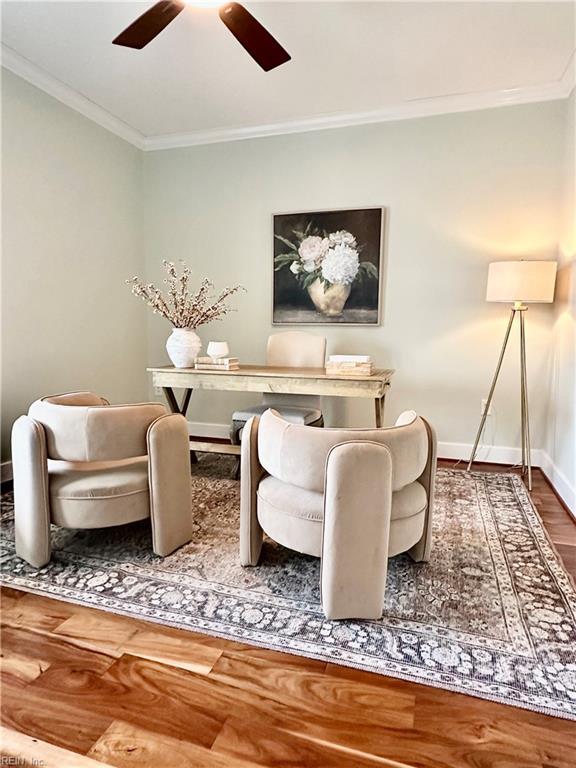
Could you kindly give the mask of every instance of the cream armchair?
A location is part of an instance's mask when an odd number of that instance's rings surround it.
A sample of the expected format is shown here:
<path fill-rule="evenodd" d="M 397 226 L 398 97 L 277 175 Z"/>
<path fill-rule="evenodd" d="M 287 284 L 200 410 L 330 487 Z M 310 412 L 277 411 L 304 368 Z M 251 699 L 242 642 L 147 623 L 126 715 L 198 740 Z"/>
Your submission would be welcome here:
<path fill-rule="evenodd" d="M 258 565 L 264 532 L 278 543 L 296 551 L 321 558 L 321 594 L 324 613 L 330 619 L 359 618 L 379 618 L 383 611 L 388 558 L 407 551 L 416 562 L 429 560 L 436 460 L 436 440 L 433 428 L 413 412 L 404 412 L 393 429 L 317 429 L 289 423 L 270 409 L 260 417 L 252 417 L 242 433 L 241 458 L 240 560 L 243 566 Z"/>
<path fill-rule="evenodd" d="M 12 429 L 12 452 L 15 504 L 16 553 L 35 567 L 43 567 L 51 558 L 50 523 L 69 528 L 98 528 L 124 524 L 147 518 L 151 518 L 153 551 L 163 557 L 192 539 L 192 518 L 189 465 L 189 441 L 186 422 L 182 415 L 168 413 L 163 405 L 155 403 L 112 406 L 104 399 L 87 391 L 44 398 L 33 403 L 28 414 L 17 419 Z"/>

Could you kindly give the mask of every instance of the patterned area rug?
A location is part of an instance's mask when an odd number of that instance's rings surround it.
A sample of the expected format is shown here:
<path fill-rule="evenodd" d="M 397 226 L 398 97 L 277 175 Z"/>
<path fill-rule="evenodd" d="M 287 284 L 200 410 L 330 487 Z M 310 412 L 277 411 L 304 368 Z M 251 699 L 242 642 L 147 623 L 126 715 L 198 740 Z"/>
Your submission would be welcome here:
<path fill-rule="evenodd" d="M 192 480 L 196 527 L 194 541 L 166 559 L 153 556 L 148 523 L 88 531 L 72 531 L 53 528 L 53 556 L 50 565 L 36 571 L 15 556 L 13 544 L 13 506 L 11 494 L 3 496 L 2 582 L 37 593 L 174 626 L 191 629 L 453 690 L 570 719 L 576 719 L 576 590 L 553 549 L 520 479 L 512 474 L 471 474 L 455 470 L 438 470 L 432 560 L 427 564 L 415 564 L 404 554 L 390 560 L 384 617 L 378 621 L 327 621 L 321 612 L 319 590 L 319 561 L 266 541 L 259 567 L 244 569 L 238 563 L 239 484 L 231 478 L 231 459 L 206 455 L 195 468 Z"/>

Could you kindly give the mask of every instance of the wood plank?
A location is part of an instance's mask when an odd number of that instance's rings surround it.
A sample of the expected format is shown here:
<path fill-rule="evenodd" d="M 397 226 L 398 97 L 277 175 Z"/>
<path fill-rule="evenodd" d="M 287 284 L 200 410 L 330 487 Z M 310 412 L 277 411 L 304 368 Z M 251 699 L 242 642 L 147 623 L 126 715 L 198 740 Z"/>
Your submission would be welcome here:
<path fill-rule="evenodd" d="M 407 768 L 406 764 L 348 749 L 324 742 L 303 738 L 278 728 L 267 727 L 258 722 L 229 718 L 213 745 L 212 750 L 223 755 L 248 760 L 252 765 L 265 766 L 269 768 L 286 768 L 290 766 L 312 768 L 391 768 Z"/>
<path fill-rule="evenodd" d="M 3 626 L 29 631 L 33 633 L 46 635 L 61 634 L 70 645 L 107 654 L 116 657 L 122 655 L 116 651 L 119 644 L 138 631 L 150 628 L 158 628 L 156 624 L 131 617 L 122 616 L 104 612 L 90 607 L 58 600 L 30 593 L 25 593 L 25 598 L 3 615 L 1 622 Z M 114 640 L 118 634 L 118 642 Z"/>
<path fill-rule="evenodd" d="M 265 662 L 272 665 L 280 666 L 285 669 L 303 672 L 319 673 L 323 673 L 326 667 L 326 662 L 320 659 L 315 659 L 284 652 L 277 651 L 253 646 L 242 646 L 238 644 L 229 643 L 227 646 L 222 648 L 223 651 L 229 651 L 236 657 Z"/>
<path fill-rule="evenodd" d="M 50 689 L 38 689 L 33 687 L 42 676 L 27 686 L 23 696 L 22 688 L 3 682 L 1 720 L 3 725 L 47 742 L 76 752 L 85 753 L 111 723 L 113 718 L 104 713 L 97 714 L 84 708 L 80 700 L 64 701 Z"/>
<path fill-rule="evenodd" d="M 215 707 L 210 705 L 204 707 L 201 701 L 192 702 L 185 700 L 177 689 L 164 688 L 148 686 L 135 672 L 121 678 L 109 670 L 101 676 L 92 672 L 67 667 L 50 668 L 28 686 L 27 691 L 42 691 L 44 695 L 48 694 L 65 705 L 73 707 L 78 701 L 83 709 L 97 717 L 107 717 L 111 720 L 123 720 L 148 730 L 177 738 L 185 737 L 187 741 L 210 748 L 225 719 L 225 715 Z M 113 667 L 124 659 L 134 659 L 124 655 Z M 154 664 L 147 661 L 139 660 L 141 664 Z M 182 674 L 192 673 L 176 670 Z M 173 668 L 161 667 L 166 670 Z"/>
<path fill-rule="evenodd" d="M 23 687 L 44 672 L 49 666 L 49 662 L 39 659 L 31 659 L 9 650 L 4 647 L 0 655 L 0 676 L 2 681 L 6 680 L 11 681 L 13 685 L 19 685 Z"/>
<path fill-rule="evenodd" d="M 0 727 L 0 756 L 5 759 L 3 765 L 40 766 L 44 768 L 108 768 L 107 764 L 102 763 L 90 758 L 27 735 L 9 728 Z"/>
<path fill-rule="evenodd" d="M 352 684 L 343 678 L 332 678 L 324 674 L 287 670 L 282 663 L 276 663 L 243 657 L 230 652 L 224 652 L 213 668 L 209 678 L 220 680 L 230 686 L 241 688 L 243 692 L 250 691 L 260 695 L 265 695 L 299 708 L 313 721 L 316 712 L 326 712 L 331 720 L 341 720 L 348 725 L 364 726 L 371 723 L 385 727 L 410 727 L 413 723 L 414 695 L 388 690 L 384 692 L 377 688 L 356 683 Z"/>
<path fill-rule="evenodd" d="M 484 738 L 481 729 L 475 743 L 460 741 L 457 721 L 454 728 L 445 720 L 439 733 L 431 734 L 419 729 L 396 730 L 382 729 L 377 743 L 362 742 L 357 750 L 346 750 L 341 744 L 315 739 L 308 734 L 289 732 L 281 728 L 271 729 L 261 722 L 230 718 L 213 744 L 213 750 L 244 758 L 263 766 L 298 766 L 303 765 L 320 768 L 329 768 L 333 766 L 406 765 L 426 768 L 475 768 L 479 766 L 494 768 L 539 768 L 545 765 L 556 768 L 569 768 L 569 763 L 558 761 L 558 750 L 549 751 L 526 741 L 501 742 L 490 737 Z M 572 757 L 574 753 L 567 750 L 564 752 Z"/>
<path fill-rule="evenodd" d="M 0 602 L 0 617 L 16 606 L 19 598 L 14 597 L 8 594 L 2 594 Z"/>
<path fill-rule="evenodd" d="M 172 638 L 182 643 L 214 649 L 218 651 L 232 651 L 237 654 L 251 658 L 278 662 L 286 667 L 318 672 L 322 672 L 326 665 L 325 661 L 259 647 L 243 642 L 197 632 L 192 630 L 175 628 L 167 625 L 161 625 L 156 623 L 141 621 L 141 631 L 161 634 L 163 638 Z M 102 616 L 104 612 L 94 609 L 90 609 L 96 616 Z M 131 618 L 121 617 L 128 622 L 136 621 Z"/>
<path fill-rule="evenodd" d="M 576 524 L 568 520 L 547 519 L 544 517 L 545 526 L 553 542 L 564 544 L 568 546 L 576 546 Z"/>
<path fill-rule="evenodd" d="M 194 643 L 187 637 L 185 632 L 181 632 L 179 636 L 173 636 L 158 632 L 138 632 L 120 647 L 122 652 L 135 656 L 159 662 L 202 674 L 208 674 L 222 653 L 220 649 Z"/>
<path fill-rule="evenodd" d="M 576 581 L 576 547 L 558 543 L 555 547 L 563 563 L 565 568 Z"/>
<path fill-rule="evenodd" d="M 351 681 L 373 686 L 386 690 L 390 689 L 400 692 L 411 692 L 415 697 L 415 710 L 430 705 L 442 708 L 448 706 L 461 711 L 471 711 L 479 718 L 519 721 L 540 725 L 544 724 L 546 728 L 559 734 L 570 733 L 576 737 L 576 726 L 571 721 L 483 699 L 452 691 L 376 674 L 361 670 L 329 663 L 326 668 L 326 674 Z M 415 723 L 418 723 L 418 712 L 416 711 Z"/>
<path fill-rule="evenodd" d="M 114 721 L 91 748 L 87 755 L 119 768 L 173 768 L 188 766 L 195 768 L 254 768 L 254 764 L 209 750 L 186 741 L 148 731 L 120 721 Z"/>
<path fill-rule="evenodd" d="M 218 650 L 222 652 L 229 651 L 246 658 L 257 659 L 269 662 L 274 662 L 286 668 L 312 672 L 323 672 L 326 666 L 326 661 L 260 647 L 238 641 L 192 631 L 165 626 L 154 625 L 156 630 L 161 633 L 195 645 L 200 645 Z"/>
<path fill-rule="evenodd" d="M 413 721 L 413 711 L 400 703 L 387 701 L 384 695 L 368 698 L 361 689 L 355 698 L 350 686 L 335 685 L 329 690 L 317 689 L 319 675 L 311 675 L 313 681 L 309 682 L 307 673 L 291 672 L 292 680 L 283 691 L 273 690 L 263 682 L 260 691 L 253 690 L 239 682 L 228 685 L 210 675 L 204 676 L 123 655 L 102 677 L 126 687 L 133 686 L 153 697 L 171 696 L 189 707 L 200 709 L 208 715 L 240 718 L 354 748 L 363 749 L 362 744 L 368 744 L 375 750 L 381 738 L 382 729 L 389 725 L 391 729 L 410 727 Z M 262 669 L 261 676 L 266 677 Z"/>
<path fill-rule="evenodd" d="M 23 598 L 27 594 L 26 591 L 17 589 L 10 587 L 2 585 L 0 588 L 0 603 L 3 597 L 8 597 L 17 600 Z"/>
<path fill-rule="evenodd" d="M 53 634 L 60 635 L 67 639 L 79 641 L 77 645 L 94 649 L 108 651 L 113 651 L 118 649 L 126 643 L 137 631 L 137 625 L 132 623 L 121 616 L 116 616 L 112 614 L 100 614 L 96 612 L 83 612 L 72 616 L 60 624 L 53 630 Z"/>
<path fill-rule="evenodd" d="M 475 754 L 479 765 L 515 765 L 514 760 L 522 758 L 520 765 L 549 765 L 555 768 L 571 768 L 576 748 L 576 728 L 573 722 L 445 690 L 379 676 L 360 670 L 328 664 L 327 674 L 379 687 L 412 691 L 416 694 L 414 731 L 422 743 L 444 744 L 445 753 L 458 752 L 454 739 L 455 734 L 459 745 L 469 745 L 470 760 Z M 412 750 L 412 758 L 419 765 L 418 760 L 425 759 Z M 436 760 L 441 758 L 440 753 L 432 752 Z"/>
<path fill-rule="evenodd" d="M 41 659 L 50 664 L 50 670 L 55 666 L 72 668 L 79 671 L 85 671 L 100 674 L 106 671 L 116 660 L 115 656 L 102 652 L 81 648 L 54 635 L 30 632 L 20 628 L 2 627 L 1 636 L 2 647 L 4 651 L 9 651 L 31 659 Z"/>
<path fill-rule="evenodd" d="M 573 722 L 523 711 L 519 713 L 506 706 L 480 700 L 466 701 L 462 707 L 462 696 L 439 697 L 432 691 L 417 697 L 415 728 L 428 734 L 436 741 L 441 740 L 445 731 L 445 722 L 451 722 L 460 742 L 475 748 L 489 748 L 494 752 L 511 759 L 516 758 L 541 760 L 543 765 L 552 760 L 555 768 L 574 768 L 576 752 L 576 726 Z"/>
<path fill-rule="evenodd" d="M 27 592 L 24 596 L 2 613 L 1 621 L 3 625 L 36 630 L 52 631 L 60 624 L 80 609 L 73 604 L 48 598 Z"/>

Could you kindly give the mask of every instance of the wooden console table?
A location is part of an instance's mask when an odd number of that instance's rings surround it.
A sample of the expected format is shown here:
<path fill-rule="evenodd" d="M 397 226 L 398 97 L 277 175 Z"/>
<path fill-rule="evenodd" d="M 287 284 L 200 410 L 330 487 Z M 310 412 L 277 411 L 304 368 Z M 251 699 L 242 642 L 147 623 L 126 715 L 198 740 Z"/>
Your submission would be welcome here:
<path fill-rule="evenodd" d="M 234 371 L 212 371 L 189 369 L 178 369 L 172 366 L 154 367 L 146 369 L 152 374 L 153 387 L 162 389 L 172 412 L 186 415 L 194 389 L 264 393 L 303 394 L 337 397 L 368 398 L 374 401 L 376 427 L 382 427 L 385 398 L 394 370 L 377 370 L 370 376 L 358 376 L 327 374 L 324 368 L 285 368 L 266 366 L 244 365 Z M 191 441 L 190 446 L 192 450 L 221 452 L 239 454 L 239 446 Z M 177 400 L 173 389 L 183 389 L 184 393 L 181 404 Z"/>

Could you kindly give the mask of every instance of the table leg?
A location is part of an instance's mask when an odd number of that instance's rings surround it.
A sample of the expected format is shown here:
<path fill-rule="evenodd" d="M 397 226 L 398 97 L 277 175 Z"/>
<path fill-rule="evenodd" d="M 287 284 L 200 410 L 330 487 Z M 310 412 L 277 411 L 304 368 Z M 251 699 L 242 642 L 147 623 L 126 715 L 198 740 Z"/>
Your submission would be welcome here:
<path fill-rule="evenodd" d="M 384 412 L 385 398 L 385 394 L 383 396 L 375 399 L 375 420 L 377 428 L 381 428 L 383 425 Z"/>
<path fill-rule="evenodd" d="M 184 394 L 181 405 L 178 404 L 174 391 L 171 387 L 163 387 L 163 391 L 169 406 L 172 413 L 177 413 L 186 416 L 193 390 L 192 388 L 186 388 Z M 190 459 L 192 464 L 196 464 L 198 461 L 195 451 L 191 450 L 190 453 Z"/>

